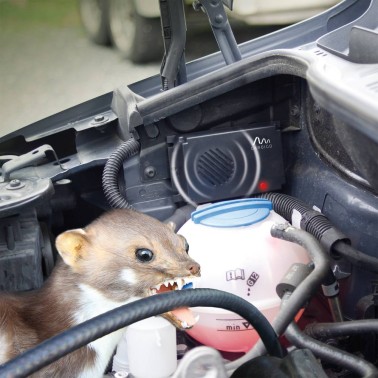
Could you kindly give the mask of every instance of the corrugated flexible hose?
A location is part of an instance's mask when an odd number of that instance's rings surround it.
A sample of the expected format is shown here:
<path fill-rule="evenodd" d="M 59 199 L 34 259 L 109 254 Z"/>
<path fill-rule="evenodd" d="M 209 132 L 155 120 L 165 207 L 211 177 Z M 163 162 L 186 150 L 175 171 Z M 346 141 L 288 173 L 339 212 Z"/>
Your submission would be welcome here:
<path fill-rule="evenodd" d="M 119 146 L 110 156 L 105 165 L 102 177 L 102 183 L 105 196 L 109 204 L 113 208 L 125 208 L 129 209 L 132 208 L 125 197 L 120 193 L 118 181 L 119 176 L 119 172 L 125 160 L 137 154 L 140 150 L 140 143 L 134 139 L 131 138 Z"/>

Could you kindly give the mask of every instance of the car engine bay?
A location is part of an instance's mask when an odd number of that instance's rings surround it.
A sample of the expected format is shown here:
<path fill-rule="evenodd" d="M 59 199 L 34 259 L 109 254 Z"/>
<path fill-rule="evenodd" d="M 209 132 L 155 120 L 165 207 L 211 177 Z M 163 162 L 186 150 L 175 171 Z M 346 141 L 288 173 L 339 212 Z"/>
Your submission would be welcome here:
<path fill-rule="evenodd" d="M 273 227 L 271 232 L 274 237 L 298 244 L 307 251 L 309 260 L 293 265 L 287 275 L 274 277 L 274 290 L 280 293 L 280 313 L 271 323 L 286 353 L 258 342 L 249 350 L 199 349 L 196 356 L 194 351 L 204 344 L 181 330 L 177 332 L 177 342 L 191 357 L 178 353 L 179 366 L 173 377 L 205 377 L 213 371 L 220 377 L 327 377 L 378 376 L 378 248 L 378 58 L 377 54 L 378 2 L 346 0 L 319 16 L 241 45 L 240 56 L 218 53 L 190 63 L 172 76 L 168 53 L 160 75 L 128 86 L 124 85 L 107 94 L 50 117 L 1 138 L 0 226 L 0 290 L 14 292 L 38 289 L 50 275 L 58 259 L 53 241 L 60 232 L 86 225 L 111 208 L 131 208 L 166 222 L 172 220 L 184 234 L 192 248 L 191 231 L 185 232 L 185 224 L 209 204 L 224 203 L 233 205 L 239 200 L 270 201 L 272 210 L 284 218 L 285 225 Z M 254 240 L 244 243 L 230 236 L 231 247 L 221 252 L 230 271 L 227 280 L 257 287 L 262 272 L 245 270 L 234 262 L 239 249 L 253 251 Z M 232 322 L 221 335 L 226 339 L 236 333 L 239 338 L 241 324 Z M 0 367 L 0 376 L 14 376 L 10 367 L 5 364 Z M 191 289 L 173 293 L 185 303 Z M 177 54 L 173 58 L 177 68 L 183 55 Z M 218 243 L 209 234 L 210 248 Z"/>

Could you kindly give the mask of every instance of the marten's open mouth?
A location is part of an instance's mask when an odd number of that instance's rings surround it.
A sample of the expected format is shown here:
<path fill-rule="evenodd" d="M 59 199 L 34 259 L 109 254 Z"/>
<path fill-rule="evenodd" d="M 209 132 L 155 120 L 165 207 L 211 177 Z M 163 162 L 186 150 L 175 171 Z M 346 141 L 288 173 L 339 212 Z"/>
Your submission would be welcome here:
<path fill-rule="evenodd" d="M 182 307 L 168 312 L 163 314 L 162 315 L 179 329 L 189 329 L 193 327 L 198 320 L 198 317 L 195 317 L 190 309 L 186 307 Z M 170 291 L 186 289 L 194 288 L 196 277 L 190 276 L 192 277 L 179 277 L 165 281 L 160 284 L 151 287 L 150 291 L 150 295 L 158 294 Z"/>

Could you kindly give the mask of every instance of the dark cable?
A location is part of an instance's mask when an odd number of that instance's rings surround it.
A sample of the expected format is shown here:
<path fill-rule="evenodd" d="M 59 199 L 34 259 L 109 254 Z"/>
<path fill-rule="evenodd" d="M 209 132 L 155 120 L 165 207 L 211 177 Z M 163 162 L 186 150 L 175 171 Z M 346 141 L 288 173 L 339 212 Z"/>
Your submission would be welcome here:
<path fill-rule="evenodd" d="M 283 358 L 283 351 L 279 343 L 278 338 L 271 325 L 259 310 L 249 302 L 235 295 L 218 290 L 210 289 L 197 289 L 168 292 L 148 297 L 120 307 L 116 309 L 91 319 L 45 341 L 34 348 L 22 354 L 0 367 L 0 377 L 5 378 L 25 377 L 71 352 L 99 338 L 133 323 L 149 317 L 164 313 L 183 306 L 192 307 L 198 306 L 223 308 L 236 313 L 250 323 L 260 336 L 269 354 L 276 357 Z"/>
<path fill-rule="evenodd" d="M 105 196 L 109 204 L 113 208 L 132 208 L 125 197 L 120 192 L 118 181 L 119 177 L 119 172 L 125 160 L 135 155 L 139 152 L 140 148 L 139 142 L 132 138 L 131 138 L 119 146 L 110 156 L 105 165 L 102 177 L 102 183 Z"/>

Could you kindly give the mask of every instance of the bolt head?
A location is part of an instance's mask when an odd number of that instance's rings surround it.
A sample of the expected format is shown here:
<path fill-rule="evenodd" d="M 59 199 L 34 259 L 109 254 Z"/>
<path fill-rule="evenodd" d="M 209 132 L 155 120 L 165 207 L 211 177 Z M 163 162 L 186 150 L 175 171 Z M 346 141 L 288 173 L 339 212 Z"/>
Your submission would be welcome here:
<path fill-rule="evenodd" d="M 151 178 L 153 178 L 156 174 L 156 170 L 153 166 L 149 166 L 145 168 L 144 172 L 146 177 Z"/>
<path fill-rule="evenodd" d="M 94 117 L 94 121 L 96 122 L 100 122 L 104 121 L 105 118 L 104 115 L 98 115 Z"/>
<path fill-rule="evenodd" d="M 220 14 L 215 17 L 215 21 L 219 24 L 221 24 L 224 20 L 223 16 Z"/>
<path fill-rule="evenodd" d="M 10 186 L 10 187 L 14 188 L 19 186 L 21 185 L 21 181 L 17 179 L 12 179 L 14 180 L 11 180 L 9 184 Z"/>
<path fill-rule="evenodd" d="M 25 187 L 25 182 L 22 181 L 18 179 L 14 179 L 10 180 L 8 184 L 7 184 L 5 188 L 8 190 L 18 190 L 24 187 Z"/>

